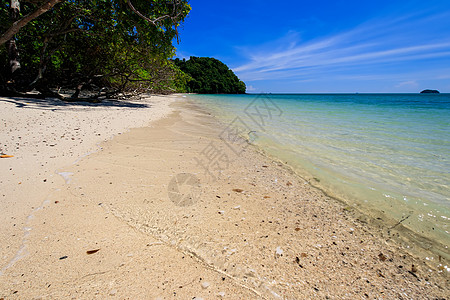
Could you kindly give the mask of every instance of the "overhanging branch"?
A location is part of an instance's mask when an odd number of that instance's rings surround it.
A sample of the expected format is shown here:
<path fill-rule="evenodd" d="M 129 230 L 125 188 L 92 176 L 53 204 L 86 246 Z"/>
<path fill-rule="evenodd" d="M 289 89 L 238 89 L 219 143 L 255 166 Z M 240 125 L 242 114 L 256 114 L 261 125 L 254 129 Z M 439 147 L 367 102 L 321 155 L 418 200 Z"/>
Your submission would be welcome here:
<path fill-rule="evenodd" d="M 2 45 L 13 38 L 15 34 L 17 34 L 20 30 L 22 28 L 29 23 L 29 22 L 38 17 L 52 8 L 58 3 L 63 1 L 65 0 L 48 0 L 41 6 L 33 12 L 29 14 L 28 14 L 19 20 L 13 23 L 9 29 L 4 33 L 2 35 L 0 38 L 0 45 Z"/>
<path fill-rule="evenodd" d="M 178 13 L 173 16 L 169 14 L 164 15 L 154 19 L 152 19 L 146 16 L 136 9 L 132 3 L 131 0 L 128 0 L 126 1 L 131 10 L 135 13 L 141 18 L 151 23 L 156 26 L 158 22 L 168 18 L 172 19 L 172 21 L 176 19 L 182 13 Z M 175 1 L 173 3 L 174 7 L 174 11 L 176 11 L 176 5 L 180 3 L 181 2 Z"/>

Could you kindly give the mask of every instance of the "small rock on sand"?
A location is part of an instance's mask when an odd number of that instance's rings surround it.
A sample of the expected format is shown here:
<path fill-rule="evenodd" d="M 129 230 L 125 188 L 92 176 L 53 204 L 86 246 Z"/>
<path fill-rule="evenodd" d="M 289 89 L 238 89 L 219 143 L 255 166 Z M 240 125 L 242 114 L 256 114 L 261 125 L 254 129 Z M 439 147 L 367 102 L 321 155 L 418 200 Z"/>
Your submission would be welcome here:
<path fill-rule="evenodd" d="M 282 256 L 284 252 L 283 251 L 281 248 L 282 247 L 277 247 L 276 250 L 276 255 Z"/>

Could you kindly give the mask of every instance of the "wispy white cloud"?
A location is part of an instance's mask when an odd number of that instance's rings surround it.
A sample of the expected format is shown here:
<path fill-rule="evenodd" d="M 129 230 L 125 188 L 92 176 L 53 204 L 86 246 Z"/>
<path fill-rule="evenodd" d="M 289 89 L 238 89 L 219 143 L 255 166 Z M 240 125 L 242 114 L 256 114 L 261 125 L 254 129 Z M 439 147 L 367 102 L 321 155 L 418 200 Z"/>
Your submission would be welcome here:
<path fill-rule="evenodd" d="M 184 51 L 177 50 L 176 53 L 176 55 L 174 55 L 178 58 L 183 59 L 189 59 L 192 55 L 188 53 L 182 52 Z"/>
<path fill-rule="evenodd" d="M 247 93 L 248 92 L 253 92 L 257 90 L 251 85 L 248 85 L 246 88 Z"/>
<path fill-rule="evenodd" d="M 245 49 L 247 54 L 247 62 L 232 69 L 245 81 L 251 81 L 290 78 L 294 80 L 307 80 L 327 73 L 336 76 L 347 74 L 352 76 L 382 73 L 384 64 L 413 63 L 425 60 L 442 59 L 450 58 L 450 39 L 445 32 L 421 30 L 421 26 L 430 22 L 438 22 L 444 18 L 449 17 L 445 12 L 439 15 L 429 16 L 421 18 L 411 15 L 394 18 L 368 22 L 342 33 L 309 41 L 301 41 L 298 33 L 291 32 L 282 39 L 273 43 L 271 47 L 253 47 Z"/>

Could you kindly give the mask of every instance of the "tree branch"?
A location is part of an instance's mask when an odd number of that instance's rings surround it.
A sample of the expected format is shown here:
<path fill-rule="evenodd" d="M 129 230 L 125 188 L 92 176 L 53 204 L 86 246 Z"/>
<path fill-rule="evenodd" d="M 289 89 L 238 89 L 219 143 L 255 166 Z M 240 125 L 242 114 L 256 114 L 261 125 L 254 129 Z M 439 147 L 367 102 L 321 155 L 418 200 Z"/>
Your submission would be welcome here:
<path fill-rule="evenodd" d="M 178 17 L 181 13 L 179 13 L 174 16 L 169 15 L 169 14 L 161 16 L 155 19 L 151 19 L 142 14 L 141 12 L 137 10 L 131 2 L 131 0 L 128 0 L 126 1 L 131 10 L 137 14 L 138 16 L 147 21 L 151 23 L 156 26 L 158 25 L 156 23 L 165 19 L 170 18 L 173 20 L 174 19 Z M 176 6 L 178 3 L 179 2 L 174 2 L 174 11 L 176 10 Z"/>
<path fill-rule="evenodd" d="M 21 19 L 13 23 L 9 29 L 4 33 L 2 35 L 0 38 L 0 45 L 2 45 L 14 37 L 14 35 L 18 33 L 22 27 L 23 27 L 29 23 L 29 22 L 38 17 L 52 8 L 58 3 L 63 1 L 65 0 L 48 0 L 41 6 L 33 12 L 25 16 Z"/>

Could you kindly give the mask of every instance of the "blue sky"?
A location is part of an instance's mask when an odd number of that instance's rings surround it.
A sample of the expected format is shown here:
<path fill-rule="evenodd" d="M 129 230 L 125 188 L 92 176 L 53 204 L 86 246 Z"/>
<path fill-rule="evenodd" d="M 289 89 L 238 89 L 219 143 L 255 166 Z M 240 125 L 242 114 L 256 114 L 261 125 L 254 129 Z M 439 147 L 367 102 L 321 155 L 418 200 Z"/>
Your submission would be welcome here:
<path fill-rule="evenodd" d="M 247 92 L 302 92 L 306 93 L 347 92 L 417 92 L 426 88 L 437 89 L 443 92 L 450 92 L 450 0 L 437 1 L 431 0 L 411 1 L 383 0 L 368 1 L 282 0 L 278 1 L 258 0 L 190 0 L 192 10 L 180 31 L 180 43 L 177 47 L 177 57 L 203 56 L 214 57 L 226 63 L 247 85 Z"/>

